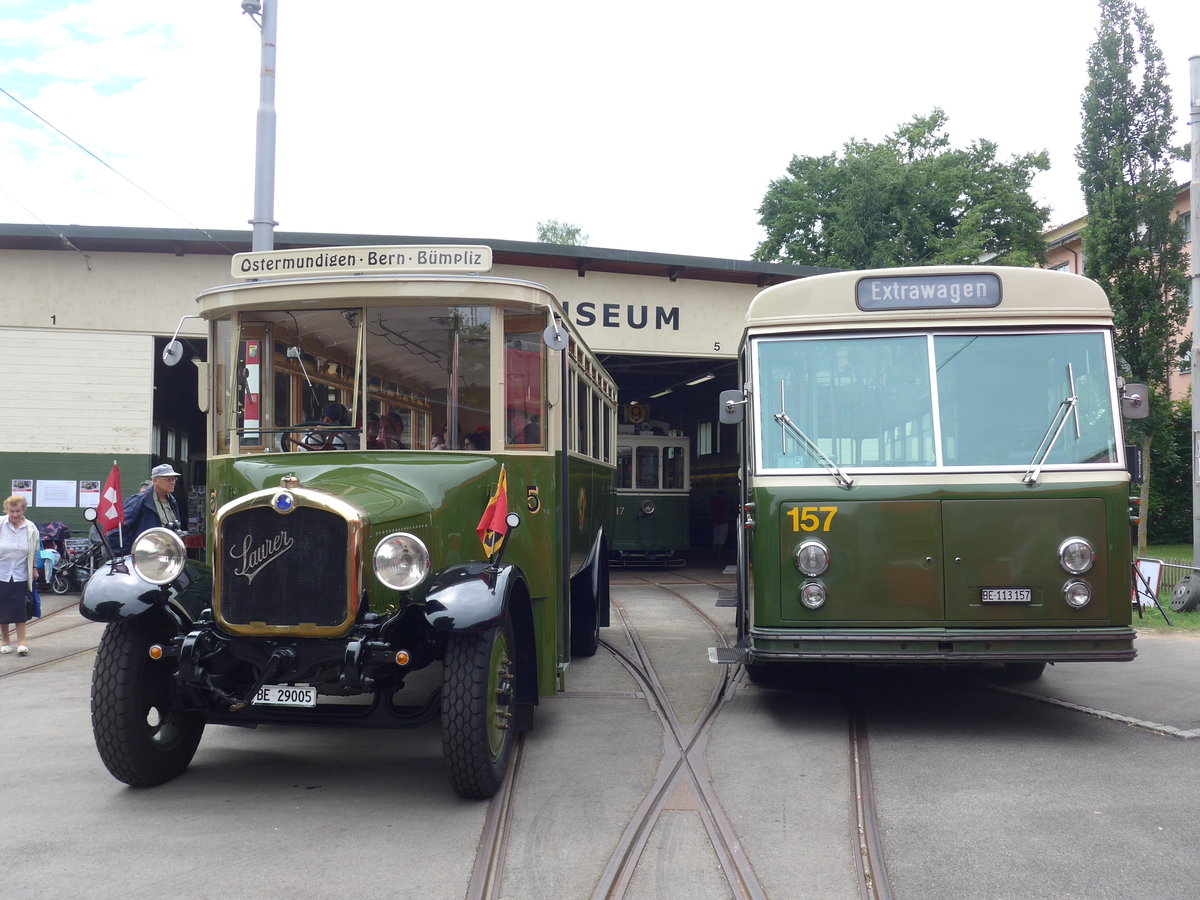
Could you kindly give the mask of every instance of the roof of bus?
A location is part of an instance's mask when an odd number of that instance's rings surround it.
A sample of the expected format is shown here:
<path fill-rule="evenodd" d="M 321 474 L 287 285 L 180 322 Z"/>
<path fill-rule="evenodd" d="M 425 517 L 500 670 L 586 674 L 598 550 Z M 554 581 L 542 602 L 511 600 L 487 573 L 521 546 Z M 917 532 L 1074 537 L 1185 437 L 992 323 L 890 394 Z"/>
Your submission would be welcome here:
<path fill-rule="evenodd" d="M 380 306 L 397 301 L 440 302 L 450 305 L 485 303 L 548 309 L 555 322 L 570 335 L 570 351 L 593 379 L 609 387 L 608 393 L 615 398 L 615 383 L 564 311 L 556 296 L 545 286 L 529 281 L 486 275 L 458 274 L 453 275 L 393 273 L 373 275 L 336 275 L 263 279 L 219 286 L 202 291 L 196 298 L 204 318 L 213 319 L 237 309 L 312 309 L 321 304 Z"/>
<path fill-rule="evenodd" d="M 1112 325 L 1111 309 L 1104 291 L 1095 282 L 1074 274 L 1038 269 L 991 266 L 933 266 L 866 270 L 825 274 L 773 286 L 760 292 L 750 304 L 745 321 L 747 329 L 780 330 L 801 325 L 809 329 L 890 328 L 942 326 L 964 321 L 975 327 L 982 325 L 1047 324 L 1048 320 L 1068 324 Z M 863 310 L 858 303 L 858 285 L 866 279 L 907 279 L 928 281 L 928 276 L 958 276 L 959 282 L 976 275 L 998 277 L 1000 286 L 1000 302 L 972 307 L 946 303 L 916 307 Z"/>

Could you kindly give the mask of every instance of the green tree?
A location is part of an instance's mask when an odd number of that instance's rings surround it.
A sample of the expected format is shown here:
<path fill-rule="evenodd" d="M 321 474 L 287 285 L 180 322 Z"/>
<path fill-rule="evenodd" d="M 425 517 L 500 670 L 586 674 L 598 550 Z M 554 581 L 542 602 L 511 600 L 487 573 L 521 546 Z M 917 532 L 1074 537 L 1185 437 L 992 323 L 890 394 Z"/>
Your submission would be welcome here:
<path fill-rule="evenodd" d="M 927 264 L 970 264 L 985 260 L 1014 265 L 1033 265 L 1044 260 L 1043 232 L 1050 212 L 1029 197 L 1033 175 L 1050 167 L 1045 150 L 1000 161 L 995 143 L 979 139 L 965 149 L 953 149 L 946 131 L 947 116 L 938 108 L 926 117 L 917 116 L 877 144 L 853 139 L 843 146 L 841 155 L 792 157 L 785 177 L 771 182 L 758 212 L 768 236 L 754 252 L 754 259 L 850 269 Z"/>
<path fill-rule="evenodd" d="M 589 236 L 581 233 L 581 227 L 554 219 L 537 222 L 537 241 L 544 243 L 551 243 L 580 246 L 587 243 Z"/>
<path fill-rule="evenodd" d="M 1131 381 L 1148 383 L 1154 394 L 1149 418 L 1130 424 L 1129 433 L 1140 444 L 1143 461 L 1142 509 L 1149 509 L 1152 441 L 1156 432 L 1165 426 L 1171 409 L 1167 394 L 1169 370 L 1178 356 L 1188 312 L 1183 223 L 1173 215 L 1176 192 L 1171 166 L 1181 153 L 1170 145 L 1174 120 L 1165 66 L 1146 12 L 1127 0 L 1100 0 L 1100 21 L 1088 60 L 1089 80 L 1083 96 L 1083 137 L 1076 154 L 1088 217 L 1082 236 L 1086 275 L 1104 285 L 1113 308 L 1116 351 Z M 1143 516 L 1138 532 L 1138 552 L 1145 552 L 1147 516 Z"/>

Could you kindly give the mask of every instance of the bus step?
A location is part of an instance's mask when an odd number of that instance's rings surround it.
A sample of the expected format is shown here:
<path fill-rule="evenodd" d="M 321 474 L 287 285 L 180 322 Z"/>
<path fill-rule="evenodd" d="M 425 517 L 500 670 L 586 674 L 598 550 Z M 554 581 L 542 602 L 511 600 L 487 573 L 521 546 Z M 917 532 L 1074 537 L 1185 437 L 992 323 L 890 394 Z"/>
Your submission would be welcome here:
<path fill-rule="evenodd" d="M 729 575 L 736 575 L 738 570 L 737 564 L 731 564 L 725 566 L 722 574 Z"/>
<path fill-rule="evenodd" d="M 736 645 L 731 647 L 710 647 L 708 650 L 709 659 L 710 663 L 718 664 L 731 665 L 740 664 L 746 662 L 747 647 Z"/>
<path fill-rule="evenodd" d="M 735 590 L 718 590 L 716 605 L 718 607 L 735 607 L 737 604 L 737 595 Z"/>

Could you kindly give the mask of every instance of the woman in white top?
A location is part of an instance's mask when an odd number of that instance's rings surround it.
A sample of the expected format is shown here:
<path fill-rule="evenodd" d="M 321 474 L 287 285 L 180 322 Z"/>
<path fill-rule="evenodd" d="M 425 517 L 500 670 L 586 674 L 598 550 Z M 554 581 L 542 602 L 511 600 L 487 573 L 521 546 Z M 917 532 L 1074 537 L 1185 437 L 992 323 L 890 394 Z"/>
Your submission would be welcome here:
<path fill-rule="evenodd" d="M 9 625 L 16 624 L 17 654 L 24 655 L 28 653 L 26 642 L 26 594 L 33 590 L 36 567 L 36 556 L 41 542 L 37 527 L 25 518 L 26 500 L 20 496 L 10 496 L 4 502 L 5 517 L 0 522 L 0 637 L 0 653 L 11 653 Z"/>

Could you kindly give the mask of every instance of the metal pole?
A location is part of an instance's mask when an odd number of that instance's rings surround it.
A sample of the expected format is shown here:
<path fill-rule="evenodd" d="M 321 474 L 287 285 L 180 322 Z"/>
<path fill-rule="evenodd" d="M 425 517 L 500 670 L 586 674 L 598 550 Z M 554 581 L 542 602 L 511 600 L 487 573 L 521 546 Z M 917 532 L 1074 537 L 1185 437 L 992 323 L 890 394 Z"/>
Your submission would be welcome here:
<path fill-rule="evenodd" d="M 257 116 L 254 206 L 253 218 L 249 220 L 253 227 L 252 251 L 273 250 L 273 229 L 278 224 L 273 217 L 275 161 L 276 116 L 274 103 L 275 91 L 277 0 L 262 0 L 261 31 L 262 41 L 260 83 L 260 98 Z"/>
<path fill-rule="evenodd" d="M 1197 334 L 1197 325 L 1200 321 L 1200 266 L 1198 262 L 1197 235 L 1200 230 L 1200 54 L 1189 57 L 1190 87 L 1191 166 L 1190 197 L 1190 300 L 1192 315 L 1192 406 L 1193 474 L 1192 506 L 1193 512 L 1193 566 L 1200 567 L 1200 531 L 1197 524 L 1200 520 L 1200 396 L 1197 391 L 1197 367 L 1200 363 L 1200 338 Z"/>

